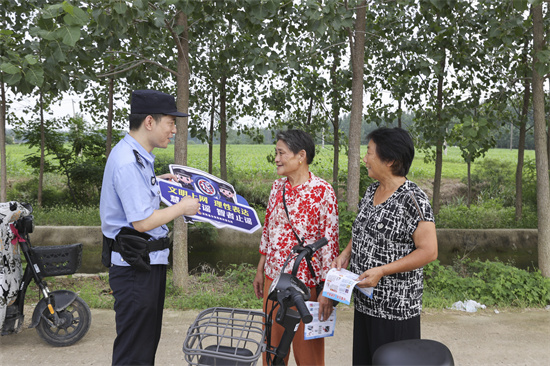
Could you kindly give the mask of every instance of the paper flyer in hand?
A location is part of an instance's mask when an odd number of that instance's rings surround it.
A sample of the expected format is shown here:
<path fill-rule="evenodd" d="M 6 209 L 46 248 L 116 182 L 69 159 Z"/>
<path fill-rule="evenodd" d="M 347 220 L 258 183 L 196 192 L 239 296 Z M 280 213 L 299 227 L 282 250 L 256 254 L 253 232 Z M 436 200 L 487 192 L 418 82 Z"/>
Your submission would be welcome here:
<path fill-rule="evenodd" d="M 232 185 L 219 178 L 198 169 L 172 164 L 169 167 L 171 173 L 178 177 L 179 181 L 175 182 L 170 180 L 158 179 L 161 192 L 161 200 L 169 206 L 178 202 L 184 197 L 189 196 L 198 198 L 201 206 L 198 214 L 189 217 L 185 216 L 187 221 L 198 221 L 207 222 L 220 229 L 225 227 L 244 232 L 252 233 L 262 226 L 255 211 L 242 196 L 238 195 Z"/>
<path fill-rule="evenodd" d="M 373 287 L 361 288 L 355 285 L 361 281 L 357 281 L 358 275 L 343 268 L 339 270 L 334 268 L 327 273 L 323 292 L 323 296 L 343 303 L 349 305 L 350 303 L 353 288 L 355 287 L 369 298 L 372 298 Z"/>
<path fill-rule="evenodd" d="M 318 316 L 319 302 L 307 301 L 305 303 L 313 318 L 312 322 L 305 324 L 304 329 L 304 340 L 320 338 L 333 336 L 336 322 L 336 307 L 334 307 L 332 312 L 329 318 L 325 321 L 319 321 Z"/>

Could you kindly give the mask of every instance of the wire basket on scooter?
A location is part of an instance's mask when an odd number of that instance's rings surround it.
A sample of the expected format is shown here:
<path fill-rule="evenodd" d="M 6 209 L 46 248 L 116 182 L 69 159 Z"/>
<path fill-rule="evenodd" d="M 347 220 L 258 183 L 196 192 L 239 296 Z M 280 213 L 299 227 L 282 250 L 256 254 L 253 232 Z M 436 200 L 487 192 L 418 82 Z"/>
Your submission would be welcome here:
<path fill-rule="evenodd" d="M 255 365 L 265 349 L 264 313 L 252 310 L 215 307 L 201 312 L 190 327 L 183 345 L 183 351 L 187 362 L 191 365 L 223 365 L 242 366 Z"/>
<path fill-rule="evenodd" d="M 82 259 L 82 243 L 76 243 L 76 244 L 53 246 L 48 246 L 32 247 L 33 257 L 37 264 L 43 277 L 65 275 L 74 274 L 80 267 Z"/>

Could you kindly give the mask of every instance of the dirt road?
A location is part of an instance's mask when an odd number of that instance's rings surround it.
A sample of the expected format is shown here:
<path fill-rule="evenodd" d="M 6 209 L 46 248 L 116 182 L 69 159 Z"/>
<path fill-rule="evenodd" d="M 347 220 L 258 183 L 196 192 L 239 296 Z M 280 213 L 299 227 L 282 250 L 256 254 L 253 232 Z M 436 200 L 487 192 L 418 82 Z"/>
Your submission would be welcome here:
<path fill-rule="evenodd" d="M 550 365 L 550 310 L 518 310 L 502 311 L 498 314 L 486 308 L 475 313 L 468 313 L 450 310 L 425 312 L 422 316 L 422 338 L 437 340 L 447 345 L 452 352 L 456 365 Z M 93 309 L 92 314 L 92 325 L 90 331 L 79 343 L 67 348 L 56 348 L 49 346 L 42 341 L 34 329 L 24 329 L 20 334 L 0 337 L 0 365 L 43 365 L 47 366 L 78 365 L 110 365 L 112 344 L 115 337 L 114 312 L 110 310 L 101 310 Z M 197 315 L 199 311 L 179 311 L 165 310 L 163 332 L 156 360 L 156 365 L 186 365 L 182 348 L 187 329 Z M 353 312 L 351 308 L 339 305 L 335 336 L 326 340 L 326 365 L 351 365 L 351 337 Z M 31 315 L 26 315 L 27 324 Z"/>

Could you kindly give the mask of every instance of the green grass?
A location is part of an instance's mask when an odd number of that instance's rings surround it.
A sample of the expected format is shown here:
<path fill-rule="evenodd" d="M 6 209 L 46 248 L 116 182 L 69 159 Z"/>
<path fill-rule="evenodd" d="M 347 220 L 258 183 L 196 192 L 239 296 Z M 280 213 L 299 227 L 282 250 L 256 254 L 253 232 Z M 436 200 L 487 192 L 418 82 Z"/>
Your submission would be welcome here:
<path fill-rule="evenodd" d="M 39 152 L 38 149 L 29 149 L 28 145 L 22 144 L 13 144 L 11 145 L 6 145 L 6 152 L 7 172 L 8 178 L 16 179 L 26 177 L 32 177 L 34 174 L 33 169 L 25 164 L 23 161 L 24 158 L 31 153 Z"/>
<path fill-rule="evenodd" d="M 273 154 L 274 145 L 227 145 L 228 170 L 230 177 L 245 177 L 248 182 L 259 178 L 266 181 L 272 181 L 278 177 L 274 168 L 274 164 L 269 162 L 267 157 Z M 8 178 L 13 179 L 23 176 L 29 177 L 34 175 L 31 169 L 25 165 L 22 161 L 29 152 L 28 145 L 7 145 Z M 442 177 L 449 179 L 461 179 L 467 176 L 467 167 L 460 154 L 460 149 L 451 146 L 443 157 Z M 328 145 L 324 147 L 318 146 L 315 160 L 310 168 L 313 173 L 331 181 L 332 177 L 333 147 Z M 433 179 L 435 168 L 435 162 L 424 162 L 425 154 L 417 150 L 410 172 L 410 179 Z M 188 165 L 206 171 L 208 170 L 208 145 L 193 144 L 188 146 Z M 475 161 L 472 165 L 472 169 L 479 165 L 486 159 L 492 159 L 514 165 L 517 161 L 517 150 L 501 149 L 492 149 L 487 152 L 486 156 Z M 174 145 L 170 144 L 167 149 L 156 149 L 152 152 L 161 160 L 173 160 Z M 214 145 L 213 150 L 213 157 L 214 175 L 219 175 L 219 145 Z M 347 170 L 347 155 L 341 152 L 339 158 L 340 172 Z M 525 154 L 525 159 L 535 159 L 534 150 L 527 150 Z M 361 146 L 361 160 L 366 153 L 367 146 Z"/>
<path fill-rule="evenodd" d="M 243 172 L 248 177 L 272 180 L 277 178 L 273 163 L 268 162 L 267 156 L 273 153 L 274 146 L 270 145 L 229 145 L 227 151 L 229 174 L 239 175 Z M 461 156 L 459 147 L 449 147 L 443 158 L 442 177 L 449 179 L 461 179 L 467 177 L 467 166 Z M 317 148 L 316 157 L 310 169 L 313 173 L 326 179 L 332 181 L 333 146 L 326 146 Z M 435 171 L 435 162 L 425 163 L 425 153 L 417 151 L 410 172 L 410 179 L 433 179 Z M 200 169 L 207 171 L 208 167 L 208 147 L 204 145 L 188 145 L 188 165 Z M 506 149 L 492 149 L 487 152 L 486 156 L 475 161 L 472 165 L 473 169 L 487 159 L 491 159 L 504 162 L 514 166 L 517 162 L 517 149 L 512 150 Z M 219 174 L 219 145 L 215 145 L 213 151 L 214 174 Z M 153 151 L 158 156 L 173 157 L 173 144 L 166 149 Z M 339 160 L 340 171 L 347 171 L 347 155 L 340 153 Z M 535 154 L 533 150 L 527 150 L 525 154 L 525 159 L 535 159 Z M 367 146 L 361 146 L 361 160 L 366 153 Z"/>
<path fill-rule="evenodd" d="M 272 182 L 279 177 L 268 157 L 273 155 L 274 145 L 228 145 L 227 152 L 228 180 L 237 190 L 256 210 L 262 222 Z M 525 206 L 524 211 L 524 218 L 520 223 L 514 221 L 513 192 L 507 192 L 507 202 L 498 202 L 502 195 L 497 185 L 497 190 L 476 192 L 485 198 L 480 203 L 467 208 L 464 201 L 458 197 L 456 202 L 441 207 L 437 222 L 438 228 L 512 228 L 519 227 L 532 228 L 537 226 L 536 213 L 533 207 Z M 32 202 L 37 190 L 36 174 L 21 161 L 29 151 L 26 145 L 7 145 L 8 165 L 8 199 Z M 87 208 L 76 209 L 71 206 L 57 206 L 44 209 L 37 207 L 35 212 L 36 222 L 42 225 L 100 225 L 97 204 Z M 517 156 L 517 150 L 501 149 L 493 149 L 472 164 L 472 173 L 486 170 L 481 179 L 490 179 L 501 172 L 504 179 L 500 179 L 510 191 L 513 187 L 513 177 Z M 458 148 L 451 147 L 443 157 L 442 180 L 465 181 L 467 174 L 467 166 L 463 161 Z M 424 153 L 417 151 L 408 178 L 429 187 L 434 177 L 435 166 L 433 162 L 426 162 Z M 333 151 L 332 146 L 318 146 L 316 156 L 309 170 L 332 183 Z M 67 192 L 61 193 L 66 183 L 65 178 L 48 172 L 44 181 L 44 195 L 49 198 L 49 202 L 60 202 L 67 199 Z M 188 165 L 206 171 L 208 170 L 208 145 L 193 144 L 188 146 Z M 161 170 L 167 171 L 167 165 L 173 161 L 174 145 L 169 145 L 168 149 L 154 149 Z M 347 176 L 347 156 L 341 153 L 339 159 L 341 192 L 345 192 L 345 180 Z M 213 174 L 219 176 L 219 145 L 214 145 L 213 150 Z M 526 161 L 534 159 L 534 151 L 525 151 Z M 503 167 L 493 171 L 487 171 L 487 166 L 496 166 Z M 367 146 L 361 146 L 361 160 L 366 152 Z"/>
<path fill-rule="evenodd" d="M 521 221 L 516 222 L 515 217 L 515 207 L 504 207 L 496 200 L 492 200 L 475 205 L 471 205 L 469 209 L 465 204 L 454 204 L 442 206 L 436 220 L 436 224 L 438 228 L 458 228 L 477 229 L 510 228 L 526 228 L 535 229 L 538 227 L 537 214 L 534 208 L 528 209 L 524 208 Z"/>
<path fill-rule="evenodd" d="M 84 207 L 78 208 L 71 206 L 53 206 L 55 207 L 43 208 L 36 208 L 34 214 L 35 218 L 35 222 L 42 226 L 54 226 L 61 225 L 58 223 L 63 223 L 63 226 L 99 226 L 101 225 L 99 213 L 99 209 L 96 207 Z"/>
<path fill-rule="evenodd" d="M 448 179 L 465 179 L 467 176 L 467 165 L 462 158 L 459 147 L 450 147 L 443 156 L 442 173 L 442 177 Z M 503 162 L 515 167 L 517 163 L 517 157 L 518 153 L 517 149 L 490 149 L 484 157 L 478 159 L 470 166 L 473 172 L 477 167 L 482 165 L 485 160 L 494 160 Z M 424 153 L 417 151 L 410 171 L 410 175 L 409 179 L 413 180 L 417 178 L 422 179 L 433 179 L 435 172 L 435 163 L 431 162 L 427 163 L 424 161 L 425 157 Z M 535 154 L 534 150 L 525 151 L 525 160 L 530 159 L 535 159 Z"/>
<path fill-rule="evenodd" d="M 443 266 L 437 261 L 428 264 L 424 270 L 424 306 L 434 308 L 445 308 L 458 301 L 473 300 L 491 307 L 516 307 L 520 308 L 533 307 L 543 308 L 550 303 L 550 278 L 543 277 L 540 271 L 527 271 L 499 261 L 486 261 L 463 259 L 450 266 Z"/>
<path fill-rule="evenodd" d="M 486 261 L 463 259 L 450 266 L 443 266 L 437 261 L 428 264 L 424 271 L 424 293 L 423 300 L 424 308 L 442 309 L 450 307 L 455 301 L 475 300 L 489 307 L 500 308 L 543 308 L 550 303 L 550 279 L 544 278 L 538 270 L 527 271 L 499 261 Z M 169 270 L 165 304 L 165 308 L 181 310 L 196 309 L 200 310 L 215 306 L 257 309 L 261 309 L 263 302 L 255 297 L 252 284 L 256 271 L 256 267 L 248 264 L 232 265 L 222 276 L 215 269 L 204 267 L 192 272 L 189 278 L 188 285 L 183 289 L 175 287 L 172 281 L 172 274 Z M 108 281 L 108 275 L 54 277 L 48 278 L 49 290 L 65 289 L 74 291 L 93 308 L 113 309 L 114 301 Z M 30 285 L 27 299 L 29 303 L 38 301 L 38 294 L 35 284 Z"/>
<path fill-rule="evenodd" d="M 172 280 L 172 271 L 168 272 L 165 308 L 182 310 L 193 309 L 203 309 L 214 306 L 258 309 L 262 307 L 262 300 L 257 299 L 253 291 L 252 284 L 256 270 L 255 266 L 249 264 L 231 265 L 224 272 L 224 276 L 220 275 L 217 271 L 209 267 L 204 266 L 193 271 L 189 277 L 188 284 L 183 289 L 175 286 Z M 114 301 L 109 284 L 108 274 L 81 276 L 77 275 L 46 278 L 51 291 L 62 289 L 74 291 L 92 308 L 113 309 Z M 26 302 L 35 304 L 39 299 L 37 287 L 33 282 L 29 287 Z"/>

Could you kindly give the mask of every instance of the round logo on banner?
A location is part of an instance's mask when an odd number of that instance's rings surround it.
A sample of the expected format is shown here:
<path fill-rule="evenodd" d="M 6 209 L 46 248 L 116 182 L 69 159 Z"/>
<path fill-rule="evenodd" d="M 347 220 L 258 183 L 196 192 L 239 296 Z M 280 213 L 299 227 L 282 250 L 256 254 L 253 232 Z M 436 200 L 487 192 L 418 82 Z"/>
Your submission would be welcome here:
<path fill-rule="evenodd" d="M 200 190 L 200 191 L 209 196 L 213 196 L 216 194 L 216 190 L 214 186 L 207 180 L 202 178 L 197 181 L 197 185 Z"/>

